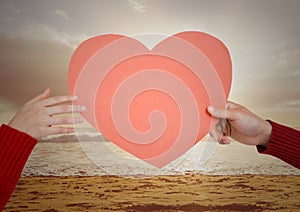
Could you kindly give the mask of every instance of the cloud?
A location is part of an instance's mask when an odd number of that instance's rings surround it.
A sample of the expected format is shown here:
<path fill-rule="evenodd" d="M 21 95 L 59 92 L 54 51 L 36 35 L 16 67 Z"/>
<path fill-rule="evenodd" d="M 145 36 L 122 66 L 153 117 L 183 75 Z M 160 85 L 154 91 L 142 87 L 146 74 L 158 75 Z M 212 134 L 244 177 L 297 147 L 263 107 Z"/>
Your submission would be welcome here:
<path fill-rule="evenodd" d="M 133 9 L 134 10 L 140 13 L 145 13 L 147 10 L 147 6 L 143 0 L 128 0 L 129 4 Z"/>
<path fill-rule="evenodd" d="M 63 44 L 73 49 L 75 49 L 82 41 L 87 39 L 88 36 L 84 33 L 76 35 L 72 35 L 67 33 L 58 31 L 57 29 L 53 27 L 46 24 L 27 22 L 23 27 L 19 28 L 18 38 L 19 37 L 20 37 L 26 40 L 31 40 L 46 41 L 48 40 Z"/>
<path fill-rule="evenodd" d="M 56 15 L 63 17 L 66 21 L 70 20 L 70 18 L 65 10 L 59 9 L 58 8 L 55 12 Z"/>
<path fill-rule="evenodd" d="M 300 55 L 300 47 L 298 39 L 287 39 L 270 48 L 270 50 L 267 55 L 266 57 L 268 61 L 269 62 L 274 66 L 276 66 L 276 68 L 281 68 L 290 64 L 293 62 L 297 64 L 298 59 Z"/>
<path fill-rule="evenodd" d="M 285 109 L 289 108 L 300 109 L 300 99 L 291 99 L 284 101 L 279 104 L 280 109 L 281 108 L 285 108 Z"/>
<path fill-rule="evenodd" d="M 10 38 L 14 38 L 32 41 L 47 41 L 63 44 L 73 49 L 75 49 L 82 41 L 86 40 L 89 36 L 83 33 L 77 34 L 71 34 L 59 31 L 53 26 L 37 22 L 27 20 L 19 19 L 13 18 L 15 19 L 7 19 L 5 24 L 9 26 L 9 30 L 4 30 L 3 32 L 0 28 L 0 33 L 5 36 Z"/>
<path fill-rule="evenodd" d="M 299 59 L 300 55 L 300 47 L 298 39 L 288 38 L 290 39 L 282 40 L 281 42 L 273 43 L 269 46 L 265 45 L 264 47 L 259 46 L 253 47 L 238 61 L 239 79 L 245 82 L 251 82 L 253 85 L 255 81 L 260 80 L 264 80 L 268 81 L 273 80 L 288 80 L 299 79 L 300 75 L 300 71 L 299 69 L 300 63 Z M 243 86 L 242 84 L 239 85 Z"/>
<path fill-rule="evenodd" d="M 14 5 L 10 4 L 9 5 L 8 3 L 4 5 L 4 7 L 9 9 L 11 11 L 18 14 L 19 12 L 20 14 L 21 10 L 20 8 L 16 8 Z"/>

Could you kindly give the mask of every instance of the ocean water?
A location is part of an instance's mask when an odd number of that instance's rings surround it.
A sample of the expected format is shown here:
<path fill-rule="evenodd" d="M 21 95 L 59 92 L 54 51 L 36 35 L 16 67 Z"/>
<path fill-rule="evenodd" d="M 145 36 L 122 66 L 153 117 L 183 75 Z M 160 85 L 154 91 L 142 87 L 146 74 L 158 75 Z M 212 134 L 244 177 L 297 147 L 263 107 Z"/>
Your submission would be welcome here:
<path fill-rule="evenodd" d="M 250 174 L 277 175 L 300 175 L 300 170 L 293 167 L 272 156 L 266 155 L 258 154 L 255 147 L 243 145 L 234 141 L 228 145 L 220 145 L 207 136 L 189 151 L 162 169 L 159 169 L 129 154 L 105 139 L 105 138 L 92 128 L 78 128 L 75 135 L 70 135 L 50 136 L 40 141 L 33 151 L 22 173 L 23 176 L 67 176 L 71 175 L 86 176 L 111 175 L 119 175 L 126 176 L 130 175 L 137 176 L 170 175 L 175 175 L 189 173 L 193 173 L 209 175 L 227 175 Z"/>

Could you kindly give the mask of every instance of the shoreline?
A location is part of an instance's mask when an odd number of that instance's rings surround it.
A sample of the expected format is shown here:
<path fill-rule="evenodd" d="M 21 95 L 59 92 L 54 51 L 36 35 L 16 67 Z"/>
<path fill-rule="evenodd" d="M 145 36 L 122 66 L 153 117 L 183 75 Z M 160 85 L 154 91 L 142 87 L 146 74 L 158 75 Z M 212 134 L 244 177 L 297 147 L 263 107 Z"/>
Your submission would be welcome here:
<path fill-rule="evenodd" d="M 196 174 L 219 175 L 235 175 L 239 174 L 270 175 L 300 175 L 300 170 L 293 167 L 276 158 L 269 155 L 258 154 L 256 148 L 251 146 L 247 146 L 234 142 L 226 146 L 219 145 L 213 142 L 200 142 L 188 152 L 168 165 L 160 169 L 152 166 L 130 155 L 107 142 L 103 142 L 89 141 L 82 144 L 89 145 L 90 149 L 95 151 L 88 155 L 81 146 L 80 142 L 64 142 L 38 143 L 31 155 L 22 173 L 23 176 L 48 176 L 52 175 L 59 176 L 73 176 L 75 175 L 88 176 L 116 175 L 121 176 L 130 174 L 135 175 L 147 175 L 184 174 L 187 172 L 192 172 Z M 64 141 L 69 139 L 68 137 L 56 139 Z M 92 161 L 90 155 L 94 156 Z"/>

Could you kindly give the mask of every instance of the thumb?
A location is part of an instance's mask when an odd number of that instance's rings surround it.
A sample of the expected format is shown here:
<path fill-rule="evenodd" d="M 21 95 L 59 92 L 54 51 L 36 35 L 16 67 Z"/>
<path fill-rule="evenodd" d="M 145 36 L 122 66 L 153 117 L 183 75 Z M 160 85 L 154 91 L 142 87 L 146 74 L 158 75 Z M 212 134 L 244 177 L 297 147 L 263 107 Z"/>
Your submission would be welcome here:
<path fill-rule="evenodd" d="M 41 95 L 41 97 L 42 99 L 47 98 L 50 96 L 50 90 L 48 87 Z"/>
<path fill-rule="evenodd" d="M 212 115 L 213 117 L 218 118 L 222 118 L 231 120 L 233 117 L 232 110 L 228 109 L 216 109 L 215 107 L 211 106 L 210 105 L 207 109 L 208 113 Z"/>
<path fill-rule="evenodd" d="M 30 103 L 35 102 L 46 98 L 50 96 L 50 90 L 48 87 L 47 89 L 35 97 L 28 102 Z"/>

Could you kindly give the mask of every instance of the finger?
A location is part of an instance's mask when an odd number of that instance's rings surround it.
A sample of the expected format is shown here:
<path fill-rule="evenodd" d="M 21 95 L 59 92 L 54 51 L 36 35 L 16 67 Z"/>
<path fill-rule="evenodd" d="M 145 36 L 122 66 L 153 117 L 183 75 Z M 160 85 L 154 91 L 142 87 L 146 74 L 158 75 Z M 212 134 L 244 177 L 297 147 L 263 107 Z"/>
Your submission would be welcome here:
<path fill-rule="evenodd" d="M 230 144 L 230 139 L 228 137 L 224 136 L 222 136 L 219 142 L 220 144 L 225 145 Z"/>
<path fill-rule="evenodd" d="M 207 109 L 207 110 L 213 117 L 218 118 L 222 118 L 232 120 L 234 120 L 235 116 L 235 114 L 233 110 L 231 109 L 216 109 L 215 107 L 211 106 L 210 105 Z"/>
<path fill-rule="evenodd" d="M 213 141 L 218 141 L 219 139 L 219 137 L 215 131 L 211 131 L 210 133 L 209 131 L 209 134 Z"/>
<path fill-rule="evenodd" d="M 226 109 L 237 109 L 242 107 L 242 106 L 236 103 L 229 101 L 226 103 Z"/>
<path fill-rule="evenodd" d="M 56 125 L 73 124 L 78 124 L 83 122 L 85 120 L 81 117 L 53 117 L 50 119 L 50 123 L 47 125 Z"/>
<path fill-rule="evenodd" d="M 58 96 L 52 97 L 42 100 L 41 105 L 44 106 L 50 106 L 62 103 L 69 102 L 77 100 L 77 97 L 68 95 L 64 95 L 62 96 Z"/>
<path fill-rule="evenodd" d="M 207 109 L 207 110 L 213 117 L 218 118 L 225 118 L 226 120 L 227 116 L 226 109 L 216 109 L 215 107 L 211 106 L 210 105 Z"/>
<path fill-rule="evenodd" d="M 30 103 L 31 103 L 39 101 L 48 97 L 49 97 L 50 93 L 50 89 L 48 87 L 47 89 L 35 97 L 29 101 L 27 102 Z"/>
<path fill-rule="evenodd" d="M 47 108 L 46 111 L 47 109 L 47 114 L 49 115 L 53 115 L 65 113 L 71 113 L 82 112 L 86 110 L 85 106 L 75 105 L 59 105 L 55 106 L 52 106 Z"/>
<path fill-rule="evenodd" d="M 59 127 L 52 127 L 54 126 L 48 128 L 48 135 L 63 134 L 71 133 L 75 132 L 75 128 Z"/>
<path fill-rule="evenodd" d="M 231 122 L 227 119 L 226 118 L 225 128 L 223 132 L 224 135 L 227 136 L 231 136 L 232 134 L 232 129 Z"/>
<path fill-rule="evenodd" d="M 209 133 L 210 136 L 213 140 L 214 141 L 220 142 L 218 141 L 221 139 L 222 133 L 221 133 L 215 128 L 213 128 Z"/>

